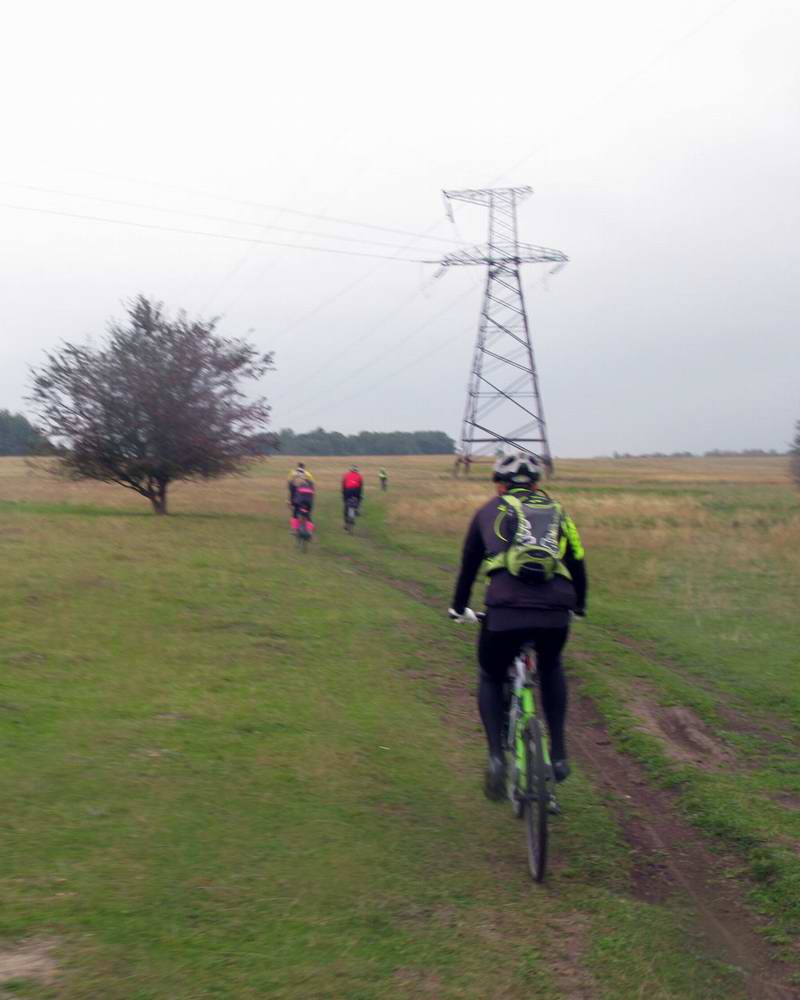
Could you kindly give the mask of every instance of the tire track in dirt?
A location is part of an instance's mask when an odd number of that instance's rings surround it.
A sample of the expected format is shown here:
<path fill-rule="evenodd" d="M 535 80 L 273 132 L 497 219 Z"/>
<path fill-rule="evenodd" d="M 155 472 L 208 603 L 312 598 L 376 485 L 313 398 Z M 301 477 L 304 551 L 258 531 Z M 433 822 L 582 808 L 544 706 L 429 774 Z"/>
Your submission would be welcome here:
<path fill-rule="evenodd" d="M 734 706 L 705 678 L 692 673 L 692 683 L 713 696 L 715 700 L 715 710 L 721 721 L 736 731 L 746 733 L 757 737 L 770 747 L 787 742 L 800 749 L 797 727 L 787 720 L 774 718 L 767 719 L 754 717 L 753 713 Z M 671 673 L 686 679 L 686 668 L 660 651 L 655 642 L 634 638 L 609 625 L 596 626 L 612 640 L 646 660 L 665 668 Z"/>
<path fill-rule="evenodd" d="M 600 716 L 591 699 L 580 694 L 571 701 L 569 737 L 580 763 L 615 814 L 633 855 L 632 891 L 639 899 L 656 904 L 678 894 L 684 896 L 696 914 L 698 926 L 713 955 L 746 974 L 748 996 L 754 1000 L 798 1000 L 800 989 L 790 984 L 791 966 L 775 957 L 769 944 L 758 931 L 766 925 L 745 908 L 742 900 L 747 888 L 742 879 L 725 877 L 725 858 L 711 851 L 705 838 L 680 817 L 675 793 L 651 785 L 639 763 L 614 748 Z"/>

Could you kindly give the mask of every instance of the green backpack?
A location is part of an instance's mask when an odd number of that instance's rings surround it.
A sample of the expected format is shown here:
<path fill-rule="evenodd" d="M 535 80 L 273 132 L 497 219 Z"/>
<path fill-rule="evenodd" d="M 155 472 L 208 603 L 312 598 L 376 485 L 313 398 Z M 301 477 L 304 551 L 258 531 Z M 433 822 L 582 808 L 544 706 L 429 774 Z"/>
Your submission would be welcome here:
<path fill-rule="evenodd" d="M 484 565 L 487 575 L 505 568 L 512 576 L 533 584 L 550 581 L 556 574 L 569 575 L 560 560 L 560 527 L 562 514 L 561 505 L 547 497 L 533 505 L 525 506 L 519 498 L 511 494 L 504 494 L 503 499 L 517 516 L 517 525 L 514 537 L 506 550 L 488 558 Z"/>

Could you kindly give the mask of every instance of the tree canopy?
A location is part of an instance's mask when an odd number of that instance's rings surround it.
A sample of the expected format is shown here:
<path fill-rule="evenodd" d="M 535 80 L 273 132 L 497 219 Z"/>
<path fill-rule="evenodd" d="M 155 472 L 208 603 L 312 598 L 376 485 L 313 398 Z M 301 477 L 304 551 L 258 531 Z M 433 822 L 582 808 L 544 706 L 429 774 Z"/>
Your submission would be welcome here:
<path fill-rule="evenodd" d="M 12 413 L 8 410 L 0 410 L 0 456 L 32 456 L 52 453 L 54 449 L 49 440 L 22 414 Z"/>
<path fill-rule="evenodd" d="M 283 453 L 294 455 L 406 455 L 429 454 L 452 454 L 454 450 L 454 441 L 442 431 L 387 432 L 363 431 L 357 434 L 347 435 L 333 431 L 326 431 L 320 427 L 313 431 L 297 434 L 292 429 L 282 429 L 278 435 L 278 446 Z"/>
<path fill-rule="evenodd" d="M 790 452 L 790 465 L 792 477 L 796 485 L 800 488 L 800 419 L 797 423 L 795 437 Z"/>
<path fill-rule="evenodd" d="M 105 343 L 97 349 L 67 343 L 33 371 L 31 401 L 40 415 L 43 428 L 59 445 L 59 471 L 71 477 L 119 484 L 149 499 L 156 513 L 167 513 L 167 490 L 172 481 L 207 479 L 241 471 L 249 458 L 261 453 L 268 442 L 269 407 L 263 397 L 248 401 L 240 388 L 242 380 L 257 380 L 273 366 L 270 354 L 261 354 L 245 340 L 224 338 L 216 332 L 217 321 L 190 320 L 183 311 L 170 319 L 161 304 L 139 296 L 128 304 L 125 322 L 110 322 Z"/>

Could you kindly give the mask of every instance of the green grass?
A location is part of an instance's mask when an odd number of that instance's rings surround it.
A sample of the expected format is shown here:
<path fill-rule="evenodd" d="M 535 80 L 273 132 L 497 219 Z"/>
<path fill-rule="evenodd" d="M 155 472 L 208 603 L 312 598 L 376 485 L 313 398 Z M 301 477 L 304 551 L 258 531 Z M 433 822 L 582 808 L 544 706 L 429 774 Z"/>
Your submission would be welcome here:
<path fill-rule="evenodd" d="M 526 873 L 523 831 L 506 808 L 489 807 L 478 791 L 483 742 L 472 703 L 474 635 L 454 631 L 443 616 L 457 550 L 451 537 L 396 531 L 387 516 L 394 494 L 372 500 L 354 538 L 339 532 L 337 499 L 322 493 L 320 537 L 303 558 L 291 546 L 282 501 L 282 467 L 241 484 L 242 498 L 217 509 L 180 497 L 175 518 L 134 517 L 143 507 L 107 510 L 100 496 L 80 505 L 32 496 L 0 506 L 0 794 L 5 805 L 0 821 L 0 938 L 7 944 L 38 937 L 56 940 L 57 981 L 5 982 L 0 989 L 35 998 L 347 997 L 564 997 L 576 973 L 599 998 L 744 996 L 741 978 L 706 955 L 680 902 L 652 906 L 630 894 L 630 855 L 612 814 L 580 771 L 565 787 L 549 882 L 534 888 Z M 695 687 L 631 654 L 612 685 L 639 669 L 672 698 L 687 696 Z M 585 683 L 595 685 L 610 638 L 601 611 L 583 643 L 598 658 Z M 710 805 L 730 792 L 720 784 L 694 807 L 686 784 L 687 810 L 711 829 Z M 629 748 L 650 761 L 655 777 L 667 775 L 669 766 L 643 736 Z M 692 693 L 694 707 L 712 717 L 713 704 Z M 598 685 L 601 708 L 620 703 Z M 778 884 L 770 867 L 762 883 L 768 893 Z M 761 845 L 769 830 L 745 828 Z"/>

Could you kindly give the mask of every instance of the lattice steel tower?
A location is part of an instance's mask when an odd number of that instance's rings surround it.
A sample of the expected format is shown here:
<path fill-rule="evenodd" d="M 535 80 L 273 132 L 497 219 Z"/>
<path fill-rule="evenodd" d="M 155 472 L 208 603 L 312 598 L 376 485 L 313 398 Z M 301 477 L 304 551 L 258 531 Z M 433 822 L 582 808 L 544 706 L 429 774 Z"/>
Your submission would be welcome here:
<path fill-rule="evenodd" d="M 520 275 L 520 264 L 550 262 L 560 269 L 569 259 L 560 251 L 518 242 L 516 205 L 532 193 L 530 186 L 475 190 L 451 190 L 443 192 L 448 215 L 453 220 L 451 201 L 462 201 L 487 207 L 489 211 L 488 244 L 448 254 L 441 262 L 443 267 L 462 265 L 487 265 L 487 277 L 477 339 L 469 379 L 460 443 L 461 455 L 469 461 L 481 455 L 491 455 L 500 448 L 535 453 L 552 471 L 552 462 Z"/>

